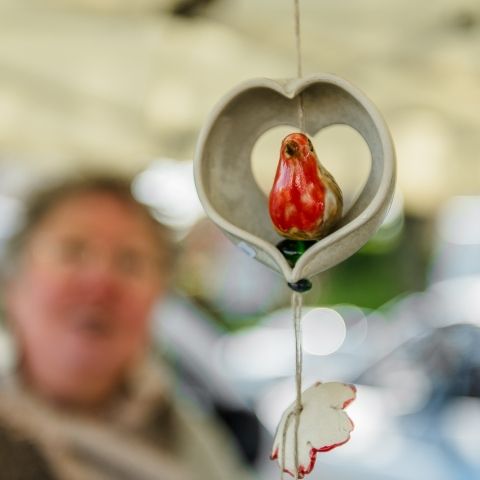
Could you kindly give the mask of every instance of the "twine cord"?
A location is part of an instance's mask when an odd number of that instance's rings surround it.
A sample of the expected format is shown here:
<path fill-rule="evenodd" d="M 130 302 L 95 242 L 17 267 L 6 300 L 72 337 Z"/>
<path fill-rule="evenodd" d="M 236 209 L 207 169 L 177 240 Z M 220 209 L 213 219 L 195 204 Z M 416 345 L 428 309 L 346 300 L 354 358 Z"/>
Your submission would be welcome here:
<path fill-rule="evenodd" d="M 295 480 L 299 480 L 299 458 L 298 435 L 300 420 L 300 416 L 302 409 L 302 379 L 303 359 L 302 342 L 301 319 L 303 298 L 301 294 L 297 292 L 292 292 L 291 303 L 293 315 L 293 322 L 295 338 L 295 373 L 296 395 L 295 408 L 286 418 L 282 436 L 281 473 L 281 480 L 284 480 L 287 434 L 292 419 L 294 419 L 294 458 L 295 470 L 294 472 Z M 302 67 L 301 44 L 300 19 L 300 13 L 299 0 L 294 0 L 294 19 L 296 48 L 297 70 L 297 76 L 299 79 L 303 77 Z M 305 119 L 303 93 L 298 95 L 298 113 L 299 125 L 301 132 L 305 132 Z"/>
<path fill-rule="evenodd" d="M 298 457 L 298 435 L 300 416 L 302 409 L 302 375 L 303 361 L 302 340 L 301 321 L 302 299 L 302 294 L 293 291 L 292 296 L 293 318 L 294 322 L 295 338 L 296 365 L 295 369 L 296 391 L 295 416 L 294 444 L 295 466 L 295 478 L 298 479 L 298 468 L 299 464 Z"/>
<path fill-rule="evenodd" d="M 296 49 L 297 71 L 297 76 L 299 79 L 303 77 L 302 66 L 301 43 L 300 20 L 300 13 L 299 0 L 294 0 L 294 15 L 295 37 Z M 304 108 L 303 93 L 298 95 L 298 109 L 299 125 L 301 132 L 305 132 L 305 117 Z"/>
<path fill-rule="evenodd" d="M 293 315 L 293 319 L 295 338 L 295 373 L 296 395 L 295 408 L 287 417 L 285 423 L 282 436 L 281 474 L 281 480 L 284 479 L 287 433 L 292 419 L 294 419 L 294 449 L 295 479 L 299 480 L 299 468 L 298 435 L 300 420 L 300 416 L 302 409 L 302 378 L 303 360 L 302 339 L 301 320 L 303 299 L 301 294 L 297 292 L 292 292 L 291 302 Z"/>

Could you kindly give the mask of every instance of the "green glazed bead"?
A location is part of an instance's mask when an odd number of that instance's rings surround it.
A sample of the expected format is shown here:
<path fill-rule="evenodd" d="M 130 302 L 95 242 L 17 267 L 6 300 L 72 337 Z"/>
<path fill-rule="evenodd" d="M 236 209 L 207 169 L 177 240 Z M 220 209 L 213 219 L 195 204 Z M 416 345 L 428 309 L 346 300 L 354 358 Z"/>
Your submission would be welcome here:
<path fill-rule="evenodd" d="M 281 252 L 287 261 L 289 265 L 293 268 L 298 260 L 305 251 L 317 242 L 313 241 L 303 240 L 297 240 L 285 239 L 276 245 L 277 249 Z"/>

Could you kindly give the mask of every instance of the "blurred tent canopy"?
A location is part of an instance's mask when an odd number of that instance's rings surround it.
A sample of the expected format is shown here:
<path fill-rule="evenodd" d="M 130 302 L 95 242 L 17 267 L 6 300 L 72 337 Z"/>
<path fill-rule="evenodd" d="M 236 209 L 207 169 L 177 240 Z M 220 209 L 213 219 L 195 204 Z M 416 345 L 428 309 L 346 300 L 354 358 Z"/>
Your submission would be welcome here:
<path fill-rule="evenodd" d="M 57 172 L 95 164 L 119 170 L 136 171 L 156 157 L 192 159 L 197 134 L 207 114 L 220 96 L 239 81 L 258 76 L 282 78 L 295 76 L 292 0 L 137 0 L 0 0 L 0 169 L 13 165 L 35 172 Z M 443 199 L 455 194 L 471 194 L 480 192 L 480 162 L 476 159 L 480 148 L 480 4 L 474 0 L 440 0 L 420 4 L 411 0 L 388 2 L 380 0 L 301 0 L 304 74 L 322 71 L 340 74 L 367 92 L 385 116 L 391 128 L 398 152 L 400 189 L 404 192 L 406 209 L 415 214 L 430 214 Z M 355 159 L 354 146 L 350 156 Z"/>

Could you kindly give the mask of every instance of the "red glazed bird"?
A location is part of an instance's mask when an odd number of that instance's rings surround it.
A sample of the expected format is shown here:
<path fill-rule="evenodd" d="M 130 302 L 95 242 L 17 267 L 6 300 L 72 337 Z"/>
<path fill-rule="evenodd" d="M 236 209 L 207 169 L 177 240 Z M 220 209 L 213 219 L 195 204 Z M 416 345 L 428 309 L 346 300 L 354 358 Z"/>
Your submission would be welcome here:
<path fill-rule="evenodd" d="M 291 133 L 282 142 L 279 161 L 274 182 L 269 198 L 269 211 L 274 227 L 281 236 L 295 240 L 317 240 L 329 233 L 342 214 L 343 200 L 341 190 L 331 175 L 320 163 L 315 152 L 311 141 L 304 133 Z"/>

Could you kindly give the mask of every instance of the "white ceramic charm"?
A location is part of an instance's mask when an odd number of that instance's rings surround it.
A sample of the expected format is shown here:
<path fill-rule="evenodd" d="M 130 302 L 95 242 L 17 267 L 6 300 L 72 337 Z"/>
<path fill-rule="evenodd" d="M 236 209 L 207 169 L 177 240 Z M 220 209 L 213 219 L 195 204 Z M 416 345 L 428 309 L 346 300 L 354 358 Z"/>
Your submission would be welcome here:
<path fill-rule="evenodd" d="M 302 393 L 302 410 L 299 415 L 298 438 L 298 478 L 302 478 L 313 470 L 318 452 L 326 452 L 347 442 L 354 427 L 353 423 L 343 410 L 356 398 L 356 388 L 352 385 L 336 382 L 322 383 L 318 382 Z M 295 410 L 296 404 L 294 403 L 287 409 L 283 415 L 276 433 L 271 458 L 276 459 L 285 472 L 295 477 Z"/>
<path fill-rule="evenodd" d="M 393 145 L 386 125 L 376 108 L 363 93 L 341 78 L 327 74 L 318 74 L 304 78 L 279 81 L 268 79 L 254 79 L 239 85 L 222 98 L 207 118 L 198 140 L 194 168 L 196 187 L 206 213 L 224 232 L 231 240 L 251 256 L 283 275 L 287 282 L 295 283 L 302 279 L 307 279 L 345 260 L 367 242 L 383 221 L 394 193 L 395 175 L 395 162 Z M 251 154 L 256 141 L 269 129 L 281 125 L 299 126 L 298 96 L 301 92 L 304 108 L 305 132 L 312 137 L 322 129 L 334 124 L 346 124 L 358 131 L 366 141 L 371 154 L 371 168 L 366 184 L 353 206 L 345 213 L 332 232 L 319 240 L 304 253 L 292 268 L 276 246 L 283 239 L 275 229 L 269 216 L 268 199 L 258 186 L 254 178 L 251 166 Z M 355 158 L 351 158 L 352 169 L 355 169 Z"/>

